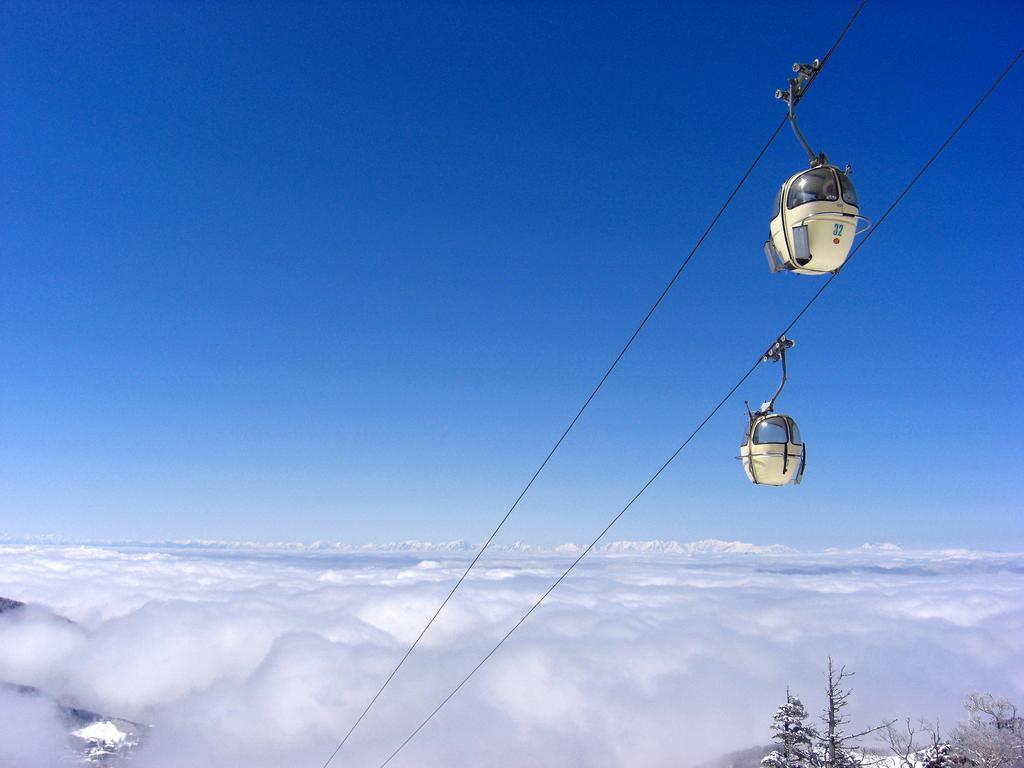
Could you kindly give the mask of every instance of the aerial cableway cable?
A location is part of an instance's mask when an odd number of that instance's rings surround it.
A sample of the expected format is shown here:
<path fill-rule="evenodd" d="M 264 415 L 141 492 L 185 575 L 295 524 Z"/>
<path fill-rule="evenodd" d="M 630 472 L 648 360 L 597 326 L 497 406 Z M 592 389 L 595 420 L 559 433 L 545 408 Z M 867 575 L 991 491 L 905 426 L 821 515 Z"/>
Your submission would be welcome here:
<path fill-rule="evenodd" d="M 323 766 L 327 768 L 344 746 L 399 671 L 500 531 L 591 403 L 678 280 L 762 158 L 787 122 L 787 118 L 783 118 L 756 155 L 726 199 L 611 364 L 606 370 L 517 497 L 485 541 L 450 591 L 391 672 L 360 714 Z M 839 35 L 821 61 L 821 66 L 810 79 L 804 90 L 812 83 L 850 29 L 869 0 L 861 0 Z"/>
<path fill-rule="evenodd" d="M 714 407 L 680 445 L 593 540 L 512 627 L 378 767 L 385 768 L 418 734 L 500 648 L 576 567 L 579 563 L 598 543 L 669 466 L 753 373 L 765 358 L 760 355 L 757 360 Z M 1022 48 L 928 160 L 911 179 L 878 220 L 851 252 L 846 264 L 878 229 L 911 189 L 930 167 L 1024 55 Z M 836 272 L 830 276 L 777 337 L 784 337 L 799 321 L 840 273 Z"/>

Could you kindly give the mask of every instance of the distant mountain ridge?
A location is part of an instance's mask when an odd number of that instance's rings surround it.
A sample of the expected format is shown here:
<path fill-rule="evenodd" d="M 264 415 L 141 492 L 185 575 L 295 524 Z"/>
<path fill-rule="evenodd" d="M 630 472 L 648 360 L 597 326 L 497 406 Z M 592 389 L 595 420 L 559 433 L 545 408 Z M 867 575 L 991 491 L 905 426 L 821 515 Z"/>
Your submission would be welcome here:
<path fill-rule="evenodd" d="M 0 597 L 0 613 L 14 610 L 25 607 L 23 602 L 3 597 Z"/>
<path fill-rule="evenodd" d="M 455 554 L 476 552 L 482 544 L 464 540 L 436 541 L 414 539 L 380 543 L 354 544 L 341 541 L 287 542 L 272 542 L 199 539 L 148 541 L 115 540 L 95 541 L 76 541 L 55 537 L 34 537 L 16 540 L 0 536 L 0 542 L 91 547 L 101 547 L 257 551 L 364 553 L 448 553 Z M 653 539 L 649 540 L 619 540 L 597 545 L 592 552 L 600 554 L 653 554 L 676 555 L 727 554 L 776 554 L 795 553 L 799 550 L 782 544 L 755 544 L 747 542 L 706 539 L 690 542 L 674 540 Z M 581 553 L 586 545 L 569 543 L 552 546 L 535 545 L 523 542 L 494 543 L 488 548 L 495 552 L 539 554 Z"/>
<path fill-rule="evenodd" d="M 746 542 L 705 539 L 687 543 L 681 543 L 675 540 L 656 540 L 646 541 L 616 541 L 601 546 L 599 551 L 610 554 L 640 554 L 647 553 L 692 555 L 699 554 L 772 554 L 797 552 L 794 548 L 780 544 L 758 545 Z"/>

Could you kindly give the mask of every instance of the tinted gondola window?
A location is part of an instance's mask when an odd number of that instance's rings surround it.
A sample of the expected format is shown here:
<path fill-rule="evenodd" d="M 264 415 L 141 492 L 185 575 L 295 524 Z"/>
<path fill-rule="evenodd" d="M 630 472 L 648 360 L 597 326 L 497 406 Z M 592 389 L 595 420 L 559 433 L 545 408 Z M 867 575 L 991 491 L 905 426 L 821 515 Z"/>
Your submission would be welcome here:
<path fill-rule="evenodd" d="M 787 441 L 787 433 L 785 422 L 782 418 L 773 417 L 760 422 L 755 429 L 753 439 L 754 444 L 785 444 Z"/>
<path fill-rule="evenodd" d="M 834 173 L 830 168 L 817 168 L 805 173 L 791 184 L 786 207 L 791 208 L 806 203 L 824 201 L 839 201 L 839 192 Z"/>
<path fill-rule="evenodd" d="M 842 189 L 842 196 L 844 201 L 849 204 L 859 207 L 858 199 L 856 191 L 852 182 L 847 175 L 841 173 L 839 176 L 840 182 Z"/>
<path fill-rule="evenodd" d="M 802 444 L 801 436 L 798 428 L 795 422 L 791 419 L 789 420 L 790 430 L 790 442 L 794 444 L 798 445 Z"/>

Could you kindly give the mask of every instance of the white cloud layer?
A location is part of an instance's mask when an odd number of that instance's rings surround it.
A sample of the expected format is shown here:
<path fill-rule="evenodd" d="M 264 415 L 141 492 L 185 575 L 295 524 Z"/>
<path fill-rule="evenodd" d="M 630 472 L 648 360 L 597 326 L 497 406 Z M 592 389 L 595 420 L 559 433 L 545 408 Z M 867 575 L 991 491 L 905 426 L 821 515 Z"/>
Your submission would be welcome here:
<path fill-rule="evenodd" d="M 813 710 L 819 707 L 823 663 L 828 653 L 857 671 L 851 710 L 856 720 L 925 716 L 955 722 L 963 693 L 978 688 L 1020 698 L 1024 690 L 1024 556 L 961 551 L 916 553 L 885 546 L 822 554 L 663 542 L 649 546 L 619 544 L 585 561 L 396 761 L 395 766 L 687 766 L 733 749 L 767 741 L 771 714 L 789 684 Z M 64 703 L 151 725 L 133 763 L 140 768 L 183 766 L 320 766 L 466 566 L 466 553 L 457 546 L 392 547 L 390 553 L 332 546 L 259 548 L 203 544 L 158 548 L 8 543 L 0 546 L 0 595 L 51 609 L 74 624 L 38 608 L 0 613 L 0 681 L 37 687 Z M 572 558 L 571 546 L 538 553 L 519 547 L 486 556 L 340 756 L 336 765 L 375 767 L 526 610 Z M 0 689 L 0 723 L 17 738 L 0 735 L 0 764 L 32 768 L 59 765 L 65 732 L 51 703 Z"/>

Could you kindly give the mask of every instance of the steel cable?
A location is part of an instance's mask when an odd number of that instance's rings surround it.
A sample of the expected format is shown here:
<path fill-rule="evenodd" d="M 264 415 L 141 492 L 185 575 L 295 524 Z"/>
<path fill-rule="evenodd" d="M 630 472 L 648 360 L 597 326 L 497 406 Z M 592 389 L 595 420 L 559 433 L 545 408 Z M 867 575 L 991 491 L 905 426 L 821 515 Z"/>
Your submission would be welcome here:
<path fill-rule="evenodd" d="M 586 556 L 668 467 L 760 365 L 763 360 L 760 356 L 756 361 L 669 457 L 593 540 L 500 640 L 381 764 L 379 768 L 385 768 L 415 737 L 497 651 L 577 566 L 580 561 Z M 912 178 L 885 211 L 871 230 L 867 232 L 851 252 L 846 264 L 850 262 L 859 250 L 877 230 L 910 190 L 929 168 L 1024 55 L 1024 48 L 1014 58 L 928 160 Z M 786 335 L 798 322 L 841 272 L 833 273 L 776 338 Z"/>
<path fill-rule="evenodd" d="M 784 117 L 768 138 L 701 235 L 620 351 L 585 400 L 517 497 L 485 541 L 454 585 L 420 632 L 325 762 L 322 768 L 327 768 L 344 746 L 397 674 L 485 552 L 584 413 L 678 280 L 786 123 L 788 118 Z M 835 41 L 821 60 L 821 65 L 809 78 L 803 92 L 811 85 L 848 32 L 869 0 L 861 0 Z"/>

